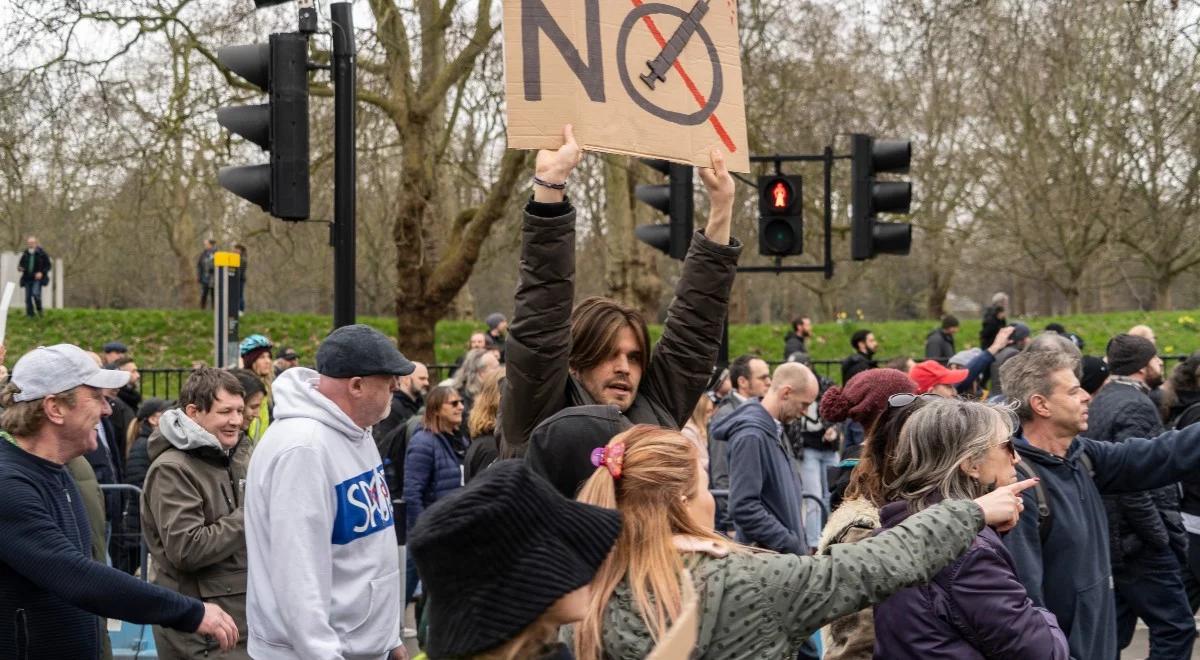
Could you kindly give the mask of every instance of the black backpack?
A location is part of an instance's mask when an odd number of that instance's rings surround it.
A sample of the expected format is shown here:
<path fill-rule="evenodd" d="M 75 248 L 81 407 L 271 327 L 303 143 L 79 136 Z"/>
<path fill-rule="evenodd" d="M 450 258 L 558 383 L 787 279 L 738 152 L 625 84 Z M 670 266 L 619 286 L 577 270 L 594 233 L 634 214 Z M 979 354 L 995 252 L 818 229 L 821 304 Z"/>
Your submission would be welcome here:
<path fill-rule="evenodd" d="M 1039 481 L 1033 488 L 1034 495 L 1037 503 L 1039 537 L 1043 544 L 1047 539 L 1053 516 L 1043 482 Z M 1040 477 L 1030 460 L 1023 460 L 1015 466 L 1020 481 Z M 1094 478 L 1095 472 L 1093 462 L 1085 450 L 1080 454 L 1079 461 L 1087 472 L 1090 477 Z"/>

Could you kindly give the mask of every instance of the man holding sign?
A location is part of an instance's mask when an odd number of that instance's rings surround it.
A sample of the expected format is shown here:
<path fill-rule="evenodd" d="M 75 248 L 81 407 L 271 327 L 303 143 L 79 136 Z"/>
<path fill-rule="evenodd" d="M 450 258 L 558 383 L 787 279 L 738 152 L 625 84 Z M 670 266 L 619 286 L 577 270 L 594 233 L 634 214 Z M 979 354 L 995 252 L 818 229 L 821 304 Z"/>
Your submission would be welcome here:
<path fill-rule="evenodd" d="M 712 204 L 706 230 L 694 234 L 658 346 L 652 352 L 646 323 L 639 312 L 614 300 L 592 296 L 574 308 L 575 242 L 575 211 L 565 195 L 570 175 L 582 156 L 571 126 L 564 127 L 563 145 L 555 151 L 541 150 L 536 157 L 533 198 L 525 208 L 519 280 L 507 347 L 506 380 L 500 415 L 506 458 L 522 454 L 534 426 L 568 406 L 599 404 L 617 406 L 630 421 L 678 429 L 687 420 L 711 375 L 742 244 L 729 236 L 735 187 L 719 149 L 711 150 L 712 167 L 699 170 Z"/>

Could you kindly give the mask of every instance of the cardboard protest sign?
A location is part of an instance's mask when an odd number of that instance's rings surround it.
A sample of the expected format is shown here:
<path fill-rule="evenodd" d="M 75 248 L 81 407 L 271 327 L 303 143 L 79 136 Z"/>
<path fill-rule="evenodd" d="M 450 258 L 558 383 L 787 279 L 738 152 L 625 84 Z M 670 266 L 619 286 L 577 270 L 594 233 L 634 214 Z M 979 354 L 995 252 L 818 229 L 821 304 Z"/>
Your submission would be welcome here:
<path fill-rule="evenodd" d="M 504 0 L 504 37 L 509 148 L 559 148 L 563 124 L 571 123 L 581 148 L 711 166 L 710 149 L 721 148 L 730 171 L 749 172 L 749 161 L 735 0 Z"/>

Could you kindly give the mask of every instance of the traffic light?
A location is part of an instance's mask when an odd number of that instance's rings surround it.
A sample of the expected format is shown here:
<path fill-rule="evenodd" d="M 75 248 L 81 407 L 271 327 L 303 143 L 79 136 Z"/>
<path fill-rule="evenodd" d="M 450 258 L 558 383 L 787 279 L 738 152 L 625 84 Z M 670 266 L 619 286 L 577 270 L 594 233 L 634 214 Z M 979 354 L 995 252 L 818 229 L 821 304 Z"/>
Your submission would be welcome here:
<path fill-rule="evenodd" d="M 758 177 L 758 183 L 760 207 L 759 226 L 759 254 L 766 256 L 782 256 L 803 254 L 802 183 L 802 177 L 793 175 L 771 175 Z"/>
<path fill-rule="evenodd" d="M 639 184 L 635 189 L 635 197 L 668 216 L 668 224 L 641 225 L 634 229 L 638 239 L 676 259 L 685 259 L 693 233 L 693 168 L 689 165 L 683 165 L 655 159 L 639 159 L 644 163 L 667 176 L 667 184 Z"/>
<path fill-rule="evenodd" d="M 271 34 L 269 43 L 232 46 L 219 49 L 216 55 L 220 64 L 268 93 L 270 100 L 267 104 L 219 108 L 217 114 L 220 125 L 260 146 L 270 154 L 270 163 L 248 166 L 229 166 L 221 168 L 217 176 L 220 185 L 233 193 L 258 205 L 272 216 L 287 220 L 299 221 L 309 218 L 309 166 L 307 40 L 300 32 Z"/>
<path fill-rule="evenodd" d="M 854 260 L 868 260 L 882 253 L 906 255 L 911 250 L 911 224 L 877 221 L 877 213 L 909 214 L 912 194 L 911 181 L 877 181 L 876 175 L 886 173 L 908 173 L 911 157 L 911 141 L 875 140 L 871 135 L 853 134 L 851 154 L 852 166 L 852 186 L 851 209 L 852 235 L 851 255 Z"/>

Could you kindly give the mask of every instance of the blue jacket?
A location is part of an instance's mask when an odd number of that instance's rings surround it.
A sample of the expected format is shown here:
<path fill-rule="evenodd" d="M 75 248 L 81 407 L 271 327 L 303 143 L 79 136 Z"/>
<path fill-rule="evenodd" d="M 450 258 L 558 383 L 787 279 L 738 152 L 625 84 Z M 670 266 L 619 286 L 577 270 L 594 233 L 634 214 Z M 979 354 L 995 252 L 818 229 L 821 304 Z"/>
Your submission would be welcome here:
<path fill-rule="evenodd" d="M 903 589 L 874 608 L 876 643 L 874 657 L 889 660 L 983 660 L 987 658 L 1004 658 L 1014 660 L 1068 660 L 1068 643 L 1053 614 L 1032 604 L 1025 589 L 1017 579 L 1013 559 L 995 530 L 986 526 L 974 540 L 967 552 L 941 571 L 929 584 Z M 910 511 L 906 501 L 887 504 L 880 512 L 882 529 L 891 529 L 909 517 Z"/>
<path fill-rule="evenodd" d="M 742 405 L 718 422 L 712 430 L 716 437 L 729 443 L 730 491 L 729 510 L 739 541 L 783 553 L 808 554 L 804 539 L 802 487 L 785 446 L 777 423 L 759 401 L 751 401 Z"/>
<path fill-rule="evenodd" d="M 406 452 L 404 472 L 404 493 L 406 516 L 406 529 L 411 531 L 422 511 L 435 502 L 461 487 L 464 483 L 463 462 L 462 455 L 466 448 L 463 438 L 455 434 L 436 434 L 422 427 L 413 435 Z"/>
<path fill-rule="evenodd" d="M 1170 432 L 1153 439 L 1129 439 L 1122 443 L 1106 443 L 1079 437 L 1072 442 L 1064 459 L 1030 445 L 1024 438 L 1017 437 L 1016 445 L 1021 457 L 1035 469 L 1048 500 L 1050 515 L 1045 542 L 1041 541 L 1036 491 L 1033 487 L 1023 492 L 1024 510 L 1017 526 L 1003 540 L 1012 554 L 1018 574 L 1035 605 L 1046 608 L 1055 615 L 1069 639 L 1072 657 L 1082 660 L 1117 657 L 1116 617 L 1110 559 L 1107 518 L 1101 494 L 1119 494 L 1160 487 L 1179 480 L 1200 468 L 1200 424 L 1181 431 Z M 1084 451 L 1092 461 L 1093 477 L 1079 460 Z"/>

